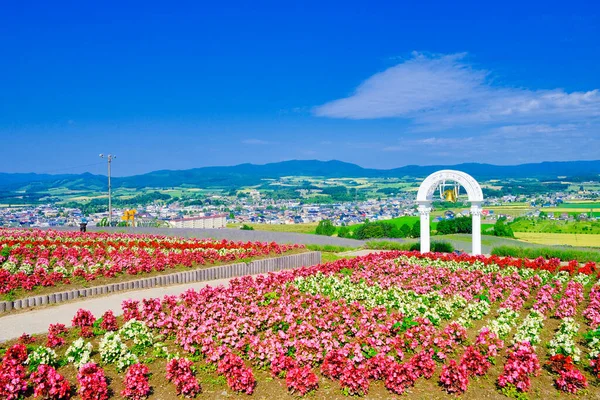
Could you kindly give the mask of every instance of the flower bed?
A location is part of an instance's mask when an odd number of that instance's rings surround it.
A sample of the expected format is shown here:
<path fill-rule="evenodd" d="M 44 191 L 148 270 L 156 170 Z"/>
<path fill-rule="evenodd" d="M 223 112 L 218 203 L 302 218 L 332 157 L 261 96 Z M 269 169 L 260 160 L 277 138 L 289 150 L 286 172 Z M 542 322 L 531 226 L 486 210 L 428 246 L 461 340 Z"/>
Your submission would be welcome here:
<path fill-rule="evenodd" d="M 344 398 L 349 395 L 391 398 L 407 392 L 412 398 L 453 397 L 464 394 L 471 398 L 514 397 L 555 397 L 561 391 L 599 397 L 597 366 L 600 343 L 596 320 L 583 311 L 596 306 L 597 279 L 590 266 L 588 274 L 576 269 L 564 270 L 550 262 L 507 261 L 481 257 L 471 258 L 429 254 L 426 258 L 416 253 L 390 252 L 261 276 L 233 279 L 229 287 L 206 288 L 160 299 L 123 302 L 124 316 L 115 320 L 113 315 L 93 316 L 79 310 L 69 331 L 53 325 L 49 338 L 21 338 L 26 345 L 7 347 L 2 365 L 13 366 L 0 368 L 0 382 L 10 379 L 18 384 L 12 389 L 17 394 L 32 395 L 36 384 L 29 371 L 31 363 L 50 366 L 43 371 L 55 377 L 57 387 L 64 388 L 68 384 L 81 393 L 94 389 L 104 394 L 106 381 L 113 392 L 135 398 L 174 398 L 178 395 L 214 399 L 226 391 L 231 395 L 276 398 L 302 396 L 317 391 L 319 398 Z M 586 342 L 577 340 L 577 332 L 588 332 Z M 47 342 L 55 345 L 51 350 L 45 348 Z"/>
<path fill-rule="evenodd" d="M 175 269 L 187 269 L 198 266 L 208 266 L 255 258 L 281 254 L 303 248 L 303 245 L 281 245 L 274 243 L 217 241 L 209 239 L 189 239 L 144 235 L 96 233 L 62 232 L 36 230 L 0 229 L 0 293 L 9 299 L 49 291 L 56 291 L 56 286 L 67 288 L 78 286 L 89 286 L 91 281 L 106 283 L 133 279 L 133 277 L 171 272 Z"/>

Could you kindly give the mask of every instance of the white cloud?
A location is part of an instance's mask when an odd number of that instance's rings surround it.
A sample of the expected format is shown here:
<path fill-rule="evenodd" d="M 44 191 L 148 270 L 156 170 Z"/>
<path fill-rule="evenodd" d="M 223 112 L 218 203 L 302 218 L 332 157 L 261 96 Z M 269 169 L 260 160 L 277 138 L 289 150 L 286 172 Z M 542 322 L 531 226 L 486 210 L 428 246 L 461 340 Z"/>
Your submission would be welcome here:
<path fill-rule="evenodd" d="M 274 142 L 253 138 L 249 139 L 247 139 L 240 141 L 244 144 L 251 145 L 268 145 L 275 144 Z"/>
<path fill-rule="evenodd" d="M 332 101 L 313 109 L 316 116 L 353 119 L 404 118 L 415 122 L 420 130 L 441 130 L 446 128 L 492 124 L 515 124 L 568 123 L 586 118 L 593 119 L 600 117 L 600 91 L 596 89 L 583 92 L 566 92 L 562 89 L 544 90 L 532 90 L 523 88 L 505 87 L 494 84 L 488 71 L 477 69 L 467 62 L 465 54 L 429 55 L 414 53 L 412 58 L 372 76 L 358 86 L 354 93 L 348 97 Z"/>

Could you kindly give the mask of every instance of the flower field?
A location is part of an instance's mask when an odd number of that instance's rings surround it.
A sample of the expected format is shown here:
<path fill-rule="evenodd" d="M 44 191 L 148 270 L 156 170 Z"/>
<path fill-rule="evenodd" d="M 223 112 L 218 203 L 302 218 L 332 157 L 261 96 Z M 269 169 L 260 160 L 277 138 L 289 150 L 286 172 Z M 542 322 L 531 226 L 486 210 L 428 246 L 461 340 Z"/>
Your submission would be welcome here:
<path fill-rule="evenodd" d="M 0 366 L 0 399 L 25 397 L 98 399 L 115 398 L 220 398 L 231 396 L 265 398 L 343 398 L 351 396 L 386 399 L 407 395 L 411 398 L 560 398 L 571 392 L 582 398 L 600 398 L 600 286 L 595 263 L 562 265 L 558 260 L 527 260 L 400 252 L 389 252 L 261 276 L 232 279 L 230 286 L 187 291 L 179 296 L 123 302 L 123 316 L 116 318 L 110 311 L 100 317 L 80 309 L 73 318 L 71 327 L 52 324 L 47 335 L 32 337 L 25 335 L 18 340 L 2 345 L 2 362 Z"/>
<path fill-rule="evenodd" d="M 32 291 L 51 290 L 56 286 L 84 286 L 91 281 L 100 280 L 105 282 L 127 279 L 136 275 L 153 274 L 205 265 L 211 265 L 258 257 L 280 254 L 304 247 L 300 245 L 279 245 L 275 243 L 217 241 L 208 239 L 187 239 L 145 235 L 65 232 L 34 230 L 0 229 L 0 294 L 11 294 L 29 295 Z"/>

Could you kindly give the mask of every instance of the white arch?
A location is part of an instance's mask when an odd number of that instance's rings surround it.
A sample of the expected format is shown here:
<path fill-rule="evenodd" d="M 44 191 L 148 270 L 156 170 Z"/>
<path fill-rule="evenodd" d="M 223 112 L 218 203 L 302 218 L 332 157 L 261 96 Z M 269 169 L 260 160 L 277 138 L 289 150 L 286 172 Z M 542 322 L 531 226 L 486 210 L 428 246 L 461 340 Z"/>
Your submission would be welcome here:
<path fill-rule="evenodd" d="M 420 216 L 421 238 L 421 253 L 430 252 L 430 219 L 431 203 L 433 199 L 433 194 L 440 183 L 446 181 L 454 181 L 464 187 L 468 195 L 468 199 L 471 203 L 471 212 L 473 221 L 472 236 L 472 255 L 481 254 L 481 210 L 483 199 L 483 194 L 479 183 L 470 175 L 460 171 L 452 170 L 440 170 L 428 176 L 422 183 L 417 194 L 417 200 Z"/>

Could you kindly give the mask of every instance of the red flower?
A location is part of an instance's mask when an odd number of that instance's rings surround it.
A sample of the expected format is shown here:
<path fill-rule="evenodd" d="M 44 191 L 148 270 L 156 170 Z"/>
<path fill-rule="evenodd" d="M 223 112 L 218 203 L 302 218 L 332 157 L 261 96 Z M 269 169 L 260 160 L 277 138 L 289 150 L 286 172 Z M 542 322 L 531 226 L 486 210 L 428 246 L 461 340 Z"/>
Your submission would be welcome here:
<path fill-rule="evenodd" d="M 126 372 L 124 384 L 125 384 L 125 389 L 121 393 L 122 396 L 128 399 L 135 400 L 143 400 L 147 398 L 150 393 L 149 376 L 149 371 L 148 367 L 139 363 L 130 366 Z"/>
<path fill-rule="evenodd" d="M 286 384 L 288 389 L 293 393 L 297 393 L 303 396 L 307 393 L 318 388 L 318 378 L 310 368 L 308 365 L 303 367 L 296 367 L 289 370 L 286 375 Z"/>

